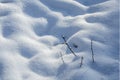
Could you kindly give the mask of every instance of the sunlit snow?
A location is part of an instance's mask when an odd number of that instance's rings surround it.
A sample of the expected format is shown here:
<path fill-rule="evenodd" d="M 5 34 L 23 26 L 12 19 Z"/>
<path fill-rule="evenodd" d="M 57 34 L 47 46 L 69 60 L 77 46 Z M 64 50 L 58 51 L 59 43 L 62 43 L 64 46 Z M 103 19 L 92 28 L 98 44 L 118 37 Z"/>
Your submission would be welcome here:
<path fill-rule="evenodd" d="M 0 80 L 119 80 L 119 23 L 119 12 L 118 8 L 119 0 L 0 0 Z M 95 63 L 93 62 L 92 57 L 92 51 L 93 49 Z M 81 58 L 83 57 L 82 66 L 81 63 Z M 91 47 L 91 39 L 92 41 L 92 50 Z M 64 41 L 63 36 L 64 36 L 66 42 Z M 75 54 L 74 56 L 73 51 Z"/>

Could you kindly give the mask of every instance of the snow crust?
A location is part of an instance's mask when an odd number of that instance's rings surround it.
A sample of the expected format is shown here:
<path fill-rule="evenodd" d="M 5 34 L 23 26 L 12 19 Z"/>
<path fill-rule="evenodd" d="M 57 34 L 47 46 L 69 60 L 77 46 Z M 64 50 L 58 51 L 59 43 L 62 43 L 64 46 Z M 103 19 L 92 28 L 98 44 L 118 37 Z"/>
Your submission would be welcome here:
<path fill-rule="evenodd" d="M 119 80 L 119 9 L 119 0 L 0 0 L 0 80 Z M 61 36 L 64 35 L 67 42 L 73 50 L 77 56 L 76 58 L 70 51 L 64 43 L 64 41 Z M 93 48 L 95 61 L 93 64 L 91 57 L 91 39 L 93 42 Z M 81 57 L 82 55 L 84 58 L 82 67 L 80 67 Z M 61 62 L 63 57 L 64 62 L 65 63 Z M 77 48 L 73 47 L 77 44 Z M 62 53 L 62 56 L 59 54 Z"/>

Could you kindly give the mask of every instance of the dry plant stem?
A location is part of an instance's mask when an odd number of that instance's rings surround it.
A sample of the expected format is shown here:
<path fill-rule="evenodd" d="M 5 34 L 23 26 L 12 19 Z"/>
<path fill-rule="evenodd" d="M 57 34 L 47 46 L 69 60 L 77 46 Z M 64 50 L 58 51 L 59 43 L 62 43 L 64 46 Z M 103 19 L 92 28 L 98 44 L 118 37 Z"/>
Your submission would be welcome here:
<path fill-rule="evenodd" d="M 65 43 L 69 49 L 73 54 L 75 57 L 77 56 L 69 45 L 66 41 L 65 37 L 63 35 L 62 37 L 65 42 Z"/>
<path fill-rule="evenodd" d="M 80 67 L 82 67 L 83 63 L 83 58 L 84 60 L 83 55 L 81 58 Z"/>
<path fill-rule="evenodd" d="M 94 56 L 93 45 L 93 41 L 91 39 L 91 46 L 92 58 L 93 64 L 95 61 L 94 60 Z"/>
<path fill-rule="evenodd" d="M 63 63 L 64 64 L 65 63 L 63 57 L 62 53 L 60 51 L 60 56 Z"/>
<path fill-rule="evenodd" d="M 54 45 L 56 46 L 60 44 L 66 44 L 64 43 L 58 43 L 56 44 Z"/>

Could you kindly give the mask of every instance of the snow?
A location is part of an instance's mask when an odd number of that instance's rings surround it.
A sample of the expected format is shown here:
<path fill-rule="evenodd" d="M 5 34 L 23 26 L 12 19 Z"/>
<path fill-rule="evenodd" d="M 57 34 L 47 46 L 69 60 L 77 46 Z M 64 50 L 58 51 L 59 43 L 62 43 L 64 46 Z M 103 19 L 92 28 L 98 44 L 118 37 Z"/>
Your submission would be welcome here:
<path fill-rule="evenodd" d="M 119 80 L 119 22 L 119 0 L 0 0 L 0 80 Z M 65 43 L 62 36 L 65 36 L 66 41 L 77 56 L 74 56 Z M 92 60 L 91 43 L 91 39 L 93 42 L 93 48 L 95 61 L 93 64 Z M 83 64 L 80 68 L 81 58 L 83 56 Z M 64 61 L 63 63 L 62 58 Z M 74 46 L 77 45 L 77 47 Z"/>

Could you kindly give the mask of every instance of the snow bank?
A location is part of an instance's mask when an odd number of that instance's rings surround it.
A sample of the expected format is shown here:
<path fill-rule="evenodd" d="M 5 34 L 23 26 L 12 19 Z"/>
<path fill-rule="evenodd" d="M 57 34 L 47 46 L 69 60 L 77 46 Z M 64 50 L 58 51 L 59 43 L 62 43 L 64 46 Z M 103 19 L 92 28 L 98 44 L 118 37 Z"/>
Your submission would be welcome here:
<path fill-rule="evenodd" d="M 118 10 L 119 6 L 118 7 L 119 0 L 0 0 L 0 80 L 118 80 L 119 74 L 119 34 L 118 36 L 119 30 L 119 20 L 118 16 L 119 16 Z M 64 34 L 66 41 L 78 57 L 75 57 L 64 43 L 64 41 L 62 37 Z M 92 60 L 91 45 L 91 39 L 93 43 L 93 48 L 95 61 L 93 64 Z M 83 64 L 80 68 L 81 60 L 82 55 L 83 57 Z"/>

